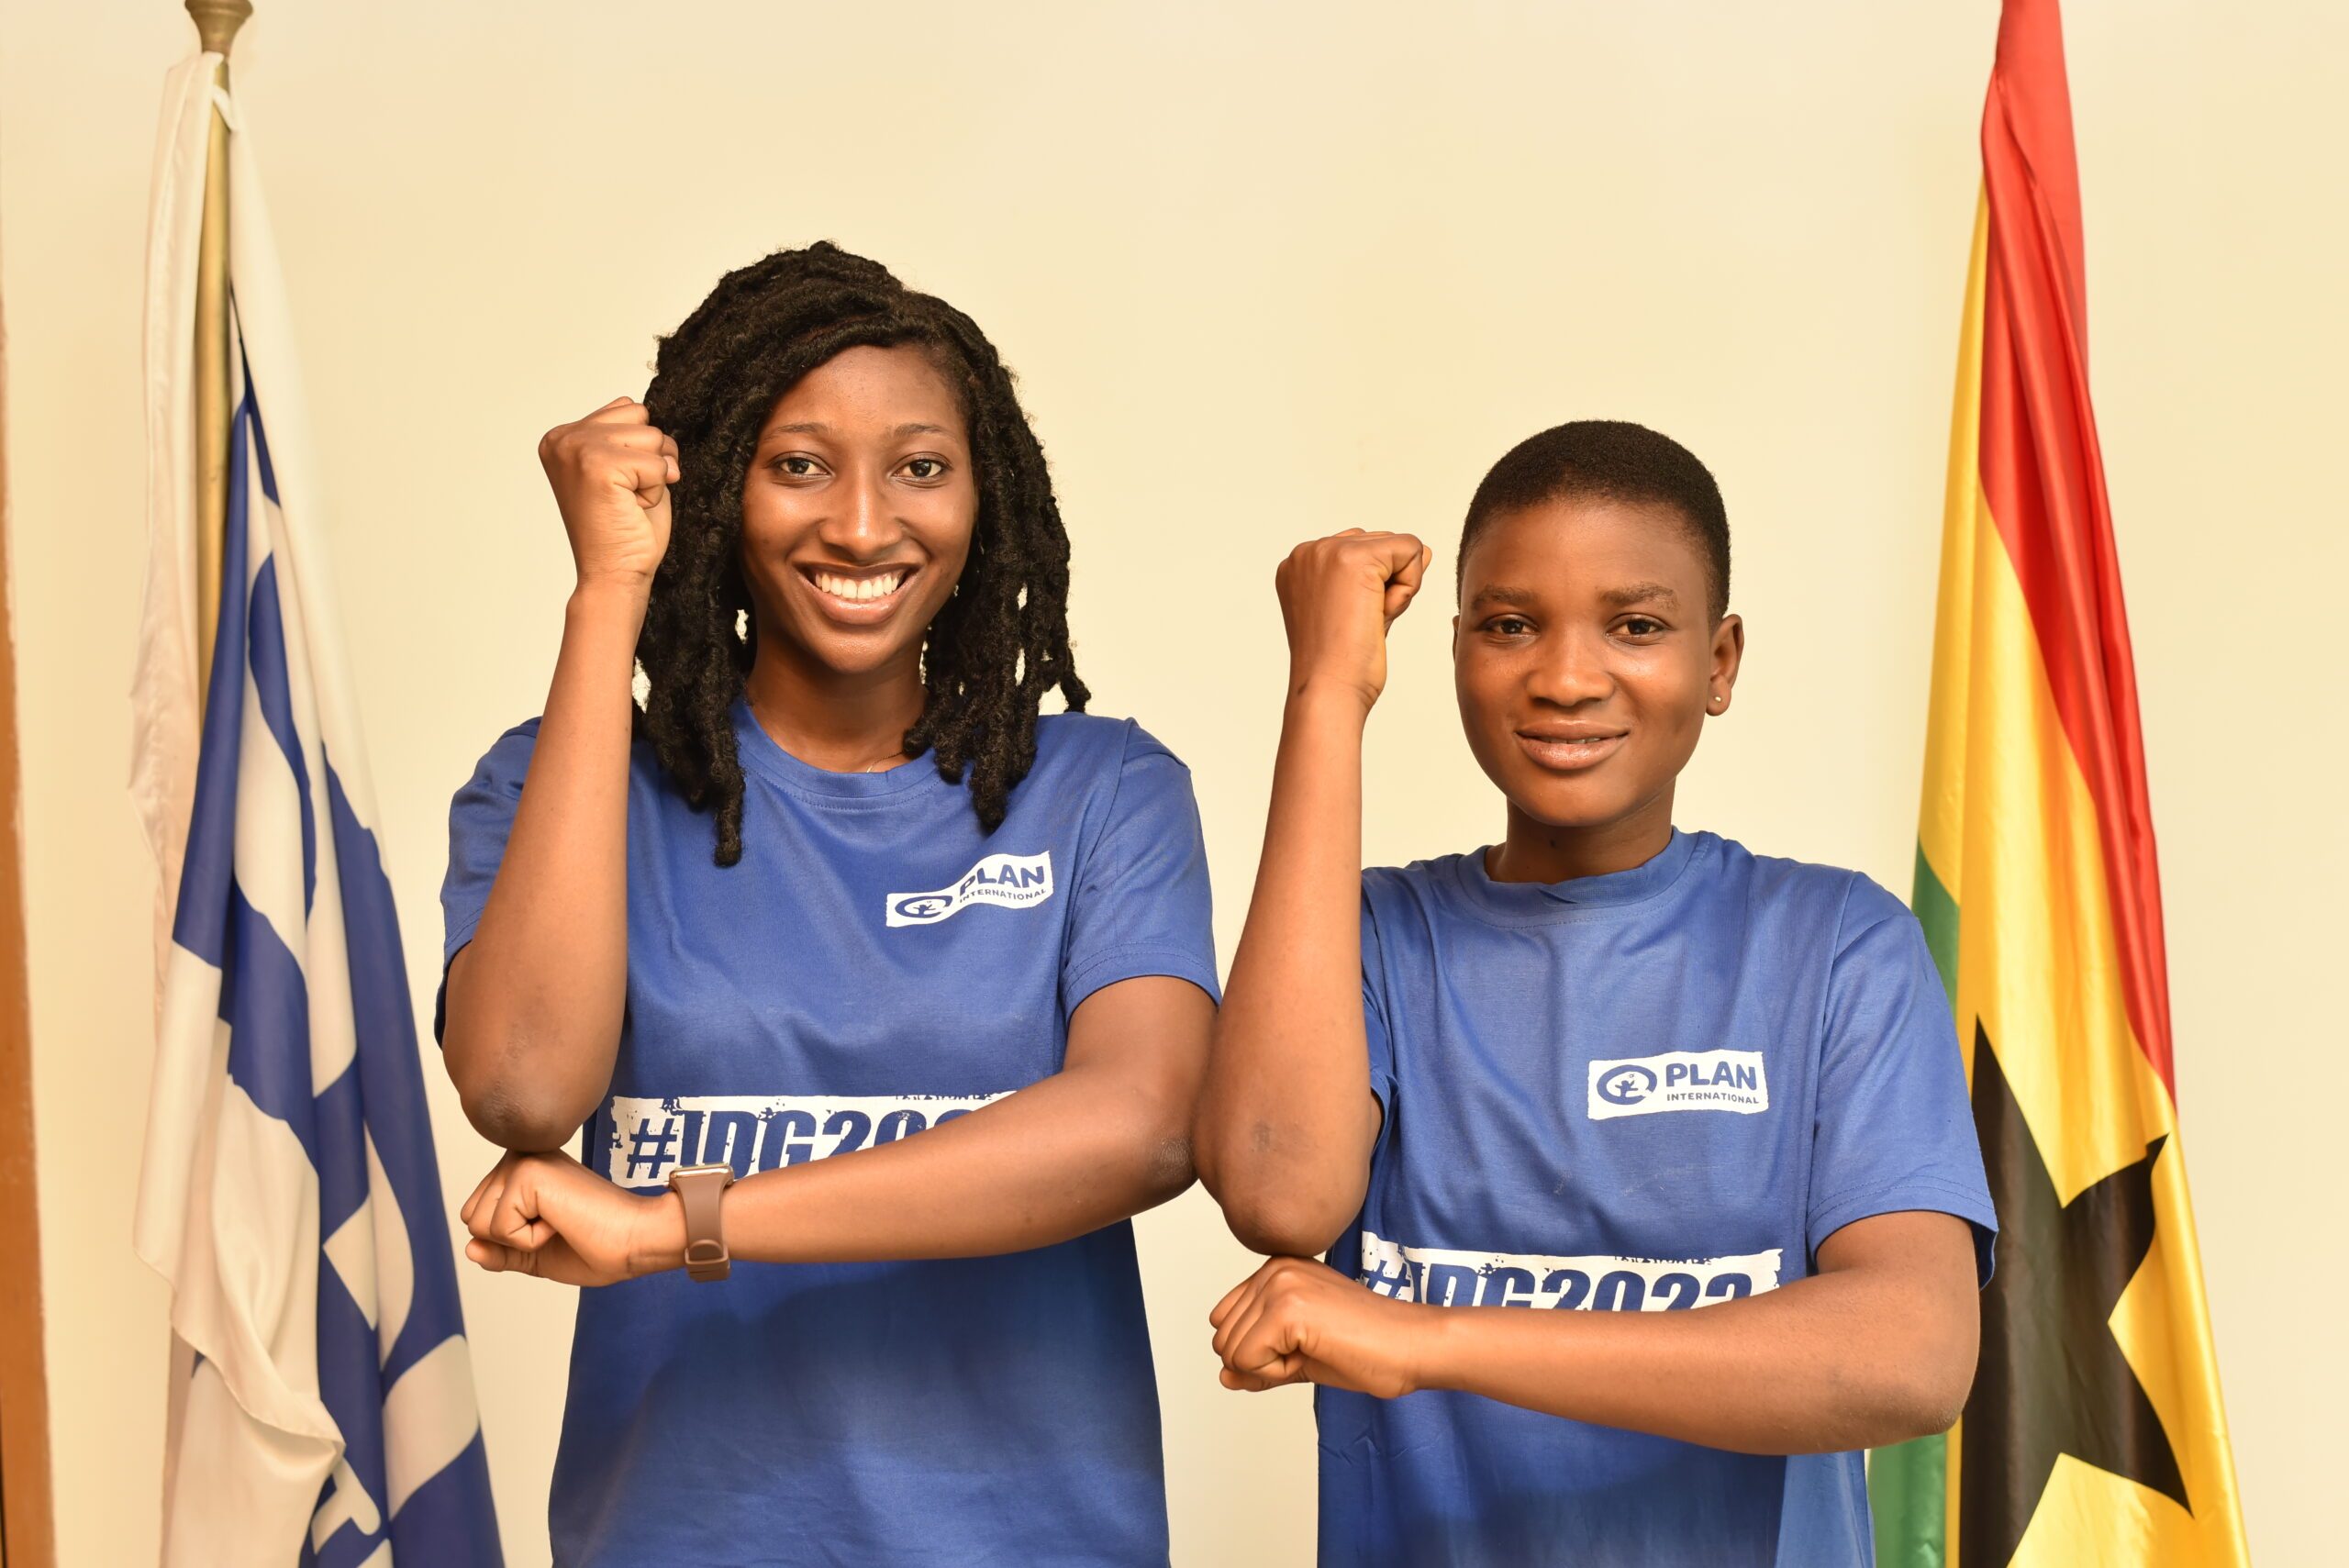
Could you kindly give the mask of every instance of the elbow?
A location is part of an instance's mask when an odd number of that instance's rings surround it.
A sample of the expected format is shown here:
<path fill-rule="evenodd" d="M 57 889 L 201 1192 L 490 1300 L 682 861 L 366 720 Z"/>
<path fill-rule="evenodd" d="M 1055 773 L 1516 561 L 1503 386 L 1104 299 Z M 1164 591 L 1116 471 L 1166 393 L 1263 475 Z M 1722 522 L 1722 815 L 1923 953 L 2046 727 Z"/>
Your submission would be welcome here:
<path fill-rule="evenodd" d="M 1962 1357 L 1951 1357 L 1930 1376 L 1919 1379 L 1911 1392 L 1907 1412 L 1916 1429 L 1912 1435 L 1920 1437 L 1944 1434 L 1955 1425 L 1968 1402 L 1976 1377 L 1978 1346 L 1970 1340 Z"/>
<path fill-rule="evenodd" d="M 1976 1370 L 1976 1346 L 1970 1339 L 1959 1355 L 1951 1345 L 1938 1346 L 1901 1361 L 1887 1372 L 1872 1403 L 1865 1444 L 1857 1446 L 1879 1447 L 1944 1433 L 1956 1423 L 1970 1395 Z"/>
<path fill-rule="evenodd" d="M 444 1033 L 444 1061 L 468 1121 L 484 1140 L 501 1148 L 522 1152 L 541 1152 L 562 1149 L 594 1111 L 594 1104 L 578 1105 L 544 1084 L 532 1083 L 518 1067 L 512 1051 L 493 1054 L 480 1048 L 452 1016 Z"/>
<path fill-rule="evenodd" d="M 1198 1177 L 1219 1206 L 1231 1234 L 1248 1250 L 1264 1256 L 1317 1257 L 1329 1251 L 1360 1210 L 1363 1193 L 1326 1192 L 1313 1182 L 1297 1180 L 1291 1162 L 1267 1159 L 1261 1129 L 1252 1137 L 1256 1148 L 1231 1149 L 1207 1118 L 1194 1129 Z"/>
<path fill-rule="evenodd" d="M 587 1118 L 584 1115 L 574 1116 L 547 1098 L 517 1094 L 499 1084 L 470 1093 L 461 1091 L 460 1099 L 470 1125 L 485 1140 L 497 1147 L 518 1152 L 548 1152 L 562 1149 Z"/>
<path fill-rule="evenodd" d="M 1186 1192 L 1197 1178 L 1191 1141 L 1185 1129 L 1178 1127 L 1163 1129 L 1156 1137 L 1146 1140 L 1144 1157 L 1140 1177 L 1139 1203 L 1135 1212 L 1161 1206 Z"/>
<path fill-rule="evenodd" d="M 1326 1252 L 1341 1237 L 1353 1213 L 1338 1213 L 1335 1206 L 1260 1192 L 1242 1191 L 1216 1194 L 1230 1232 L 1247 1250 L 1264 1256 L 1318 1257 Z"/>

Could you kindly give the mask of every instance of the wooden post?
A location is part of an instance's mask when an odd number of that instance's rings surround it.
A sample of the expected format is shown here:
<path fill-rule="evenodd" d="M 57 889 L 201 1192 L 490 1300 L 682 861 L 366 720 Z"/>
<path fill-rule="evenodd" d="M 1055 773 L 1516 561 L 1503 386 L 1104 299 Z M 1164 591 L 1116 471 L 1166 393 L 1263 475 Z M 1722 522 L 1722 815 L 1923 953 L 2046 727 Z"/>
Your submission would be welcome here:
<path fill-rule="evenodd" d="M 8 613 L 6 540 L 0 535 L 0 1568 L 52 1568 L 54 1562 L 53 1496 L 50 1473 L 32 1104 L 28 994 L 19 817 L 19 769 L 13 632 Z M 0 495 L 6 492 L 6 470 L 0 470 Z"/>
<path fill-rule="evenodd" d="M 198 263 L 195 357 L 195 438 L 197 466 L 197 686 L 199 706 L 207 692 L 221 588 L 229 440 L 228 126 L 216 106 L 211 116 Z M 238 30 L 252 12 L 251 0 L 184 0 L 205 51 L 222 56 L 214 79 L 223 88 L 228 83 L 228 56 Z"/>

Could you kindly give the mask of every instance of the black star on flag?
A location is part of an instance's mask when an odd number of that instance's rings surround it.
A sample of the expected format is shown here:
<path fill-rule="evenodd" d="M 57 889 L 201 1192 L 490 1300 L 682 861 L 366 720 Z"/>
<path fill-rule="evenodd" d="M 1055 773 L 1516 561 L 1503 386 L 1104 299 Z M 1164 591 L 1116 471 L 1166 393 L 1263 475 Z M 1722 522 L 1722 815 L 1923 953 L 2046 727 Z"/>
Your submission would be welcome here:
<path fill-rule="evenodd" d="M 1977 1376 L 1963 1417 L 1958 1538 L 1960 1568 L 2006 1568 L 2020 1544 L 2059 1456 L 2065 1454 L 2151 1489 L 2190 1509 L 2176 1454 L 2157 1414 L 2109 1325 L 2114 1307 L 2150 1250 L 2156 1223 L 2150 1177 L 2165 1139 L 2147 1144 L 2144 1155 L 2063 1203 L 1986 1033 L 1978 1023 L 1971 1098 L 2002 1234 L 1996 1271 L 1982 1300 L 1982 1343 Z"/>

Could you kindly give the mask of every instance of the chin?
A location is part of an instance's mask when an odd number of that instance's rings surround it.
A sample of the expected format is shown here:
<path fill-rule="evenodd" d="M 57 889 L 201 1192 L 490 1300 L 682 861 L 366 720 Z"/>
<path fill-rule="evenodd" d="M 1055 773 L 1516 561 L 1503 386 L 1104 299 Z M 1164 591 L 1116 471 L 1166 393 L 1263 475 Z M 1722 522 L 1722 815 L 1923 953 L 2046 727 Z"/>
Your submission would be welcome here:
<path fill-rule="evenodd" d="M 808 640 L 807 645 L 821 666 L 842 675 L 863 675 L 887 668 L 904 660 L 910 649 L 899 639 L 846 638 L 829 636 Z"/>
<path fill-rule="evenodd" d="M 1583 832 L 1609 827 L 1636 813 L 1642 802 L 1636 792 L 1620 787 L 1609 787 L 1597 780 L 1563 781 L 1548 774 L 1497 777 L 1495 781 L 1514 808 L 1527 818 L 1549 828 Z"/>

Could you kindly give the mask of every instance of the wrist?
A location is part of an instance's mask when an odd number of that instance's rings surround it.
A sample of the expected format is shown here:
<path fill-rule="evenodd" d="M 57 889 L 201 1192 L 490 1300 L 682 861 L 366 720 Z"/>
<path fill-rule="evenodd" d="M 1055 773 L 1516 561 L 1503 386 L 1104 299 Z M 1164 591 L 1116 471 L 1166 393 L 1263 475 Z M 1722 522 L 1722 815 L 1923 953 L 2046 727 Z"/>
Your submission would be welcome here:
<path fill-rule="evenodd" d="M 1408 1349 L 1402 1360 L 1401 1371 L 1407 1392 L 1460 1387 L 1460 1371 L 1457 1363 L 1461 1331 L 1470 1317 L 1470 1311 L 1415 1302 L 1394 1303 L 1398 1311 L 1410 1315 L 1402 1341 Z"/>
<path fill-rule="evenodd" d="M 1316 673 L 1293 671 L 1284 714 L 1286 725 L 1325 726 L 1359 731 L 1364 725 L 1379 693 L 1357 681 Z"/>
<path fill-rule="evenodd" d="M 623 618 L 640 626 L 650 600 L 651 580 L 648 576 L 626 573 L 583 573 L 576 581 L 566 608 L 571 617 Z"/>
<path fill-rule="evenodd" d="M 633 1278 L 683 1268 L 685 1262 L 686 1226 L 682 1196 L 673 1190 L 665 1189 L 658 1193 L 641 1195 L 629 1253 L 629 1272 Z"/>

